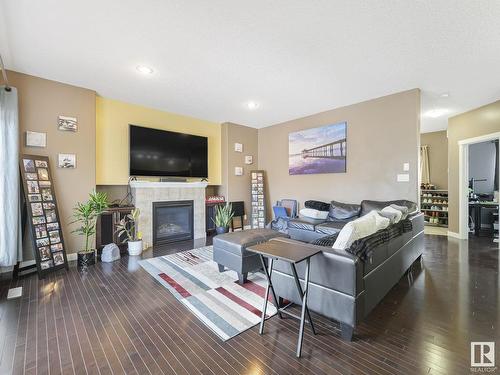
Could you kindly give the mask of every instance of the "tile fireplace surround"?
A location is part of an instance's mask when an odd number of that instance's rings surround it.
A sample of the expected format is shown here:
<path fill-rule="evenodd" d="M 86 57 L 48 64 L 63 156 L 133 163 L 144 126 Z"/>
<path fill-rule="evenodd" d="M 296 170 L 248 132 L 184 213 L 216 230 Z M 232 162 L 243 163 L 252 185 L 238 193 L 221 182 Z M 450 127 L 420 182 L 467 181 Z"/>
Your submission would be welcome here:
<path fill-rule="evenodd" d="M 206 188 L 209 183 L 203 182 L 160 182 L 138 181 L 131 181 L 130 184 L 135 207 L 139 208 L 141 213 L 138 225 L 138 229 L 142 234 L 144 249 L 153 245 L 153 202 L 160 202 L 189 200 L 193 200 L 193 209 L 194 239 L 202 238 L 206 238 L 205 205 Z"/>

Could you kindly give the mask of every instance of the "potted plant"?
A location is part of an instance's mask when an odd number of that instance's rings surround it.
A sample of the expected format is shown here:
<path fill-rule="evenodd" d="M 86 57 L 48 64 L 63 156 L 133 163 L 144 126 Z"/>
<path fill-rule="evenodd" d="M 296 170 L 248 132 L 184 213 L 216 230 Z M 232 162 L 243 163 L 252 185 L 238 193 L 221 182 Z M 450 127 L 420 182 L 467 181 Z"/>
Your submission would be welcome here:
<path fill-rule="evenodd" d="M 78 255 L 77 264 L 80 269 L 86 268 L 87 266 L 95 264 L 95 249 L 91 245 L 90 240 L 96 231 L 96 222 L 100 214 L 108 208 L 107 194 L 100 192 L 96 192 L 95 190 L 89 194 L 89 200 L 83 203 L 79 202 L 77 204 L 74 208 L 73 216 L 75 220 L 71 224 L 77 223 L 81 226 L 71 232 L 79 234 L 85 237 L 85 246 L 83 250 L 78 251 Z"/>
<path fill-rule="evenodd" d="M 140 213 L 140 211 L 138 208 L 134 208 L 131 213 L 122 218 L 117 226 L 117 231 L 120 237 L 126 235 L 126 240 L 128 245 L 128 249 L 129 255 L 140 255 L 142 251 L 142 238 L 141 233 L 137 231 L 137 224 Z"/>
<path fill-rule="evenodd" d="M 229 230 L 229 226 L 234 215 L 231 203 L 227 203 L 224 205 L 220 205 L 216 206 L 215 211 L 216 211 L 215 215 L 215 219 L 213 219 L 214 223 L 215 223 L 216 229 L 217 234 L 227 233 Z"/>

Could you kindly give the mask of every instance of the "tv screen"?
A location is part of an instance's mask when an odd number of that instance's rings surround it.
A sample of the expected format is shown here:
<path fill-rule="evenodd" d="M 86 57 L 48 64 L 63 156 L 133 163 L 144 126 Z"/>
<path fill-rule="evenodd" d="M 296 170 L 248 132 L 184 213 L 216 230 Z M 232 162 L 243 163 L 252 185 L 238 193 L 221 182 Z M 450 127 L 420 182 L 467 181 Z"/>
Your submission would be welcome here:
<path fill-rule="evenodd" d="M 208 177 L 208 141 L 206 137 L 198 136 L 131 125 L 129 131 L 130 149 L 130 176 L 167 176 L 190 177 Z"/>

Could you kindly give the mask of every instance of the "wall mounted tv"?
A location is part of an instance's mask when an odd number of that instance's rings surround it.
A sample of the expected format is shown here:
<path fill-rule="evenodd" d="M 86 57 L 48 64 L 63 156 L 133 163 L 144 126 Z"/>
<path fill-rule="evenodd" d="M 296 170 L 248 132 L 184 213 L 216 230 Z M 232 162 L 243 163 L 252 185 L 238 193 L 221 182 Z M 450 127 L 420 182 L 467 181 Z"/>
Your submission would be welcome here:
<path fill-rule="evenodd" d="M 193 177 L 204 178 L 208 177 L 208 141 L 207 137 L 198 136 L 131 125 L 129 127 L 129 141 L 130 149 L 129 164 L 131 176 L 164 176 Z"/>

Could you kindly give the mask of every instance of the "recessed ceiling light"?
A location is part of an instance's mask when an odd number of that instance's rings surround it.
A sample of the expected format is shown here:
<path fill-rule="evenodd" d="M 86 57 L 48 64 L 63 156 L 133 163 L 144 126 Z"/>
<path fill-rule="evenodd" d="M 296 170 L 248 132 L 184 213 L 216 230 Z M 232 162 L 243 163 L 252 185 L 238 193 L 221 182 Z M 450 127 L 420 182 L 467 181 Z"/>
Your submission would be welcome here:
<path fill-rule="evenodd" d="M 450 93 L 448 92 L 444 92 L 440 94 L 440 97 L 444 98 L 448 98 L 450 95 Z"/>
<path fill-rule="evenodd" d="M 136 68 L 137 71 L 143 74 L 151 74 L 155 71 L 150 67 L 145 65 L 138 65 Z"/>
<path fill-rule="evenodd" d="M 247 108 L 251 110 L 255 110 L 255 109 L 259 108 L 260 104 L 254 101 L 249 101 L 247 104 Z"/>
<path fill-rule="evenodd" d="M 447 114 L 451 111 L 450 110 L 443 108 L 439 108 L 441 109 L 433 109 L 426 112 L 423 114 L 427 117 L 433 118 L 437 118 Z"/>

